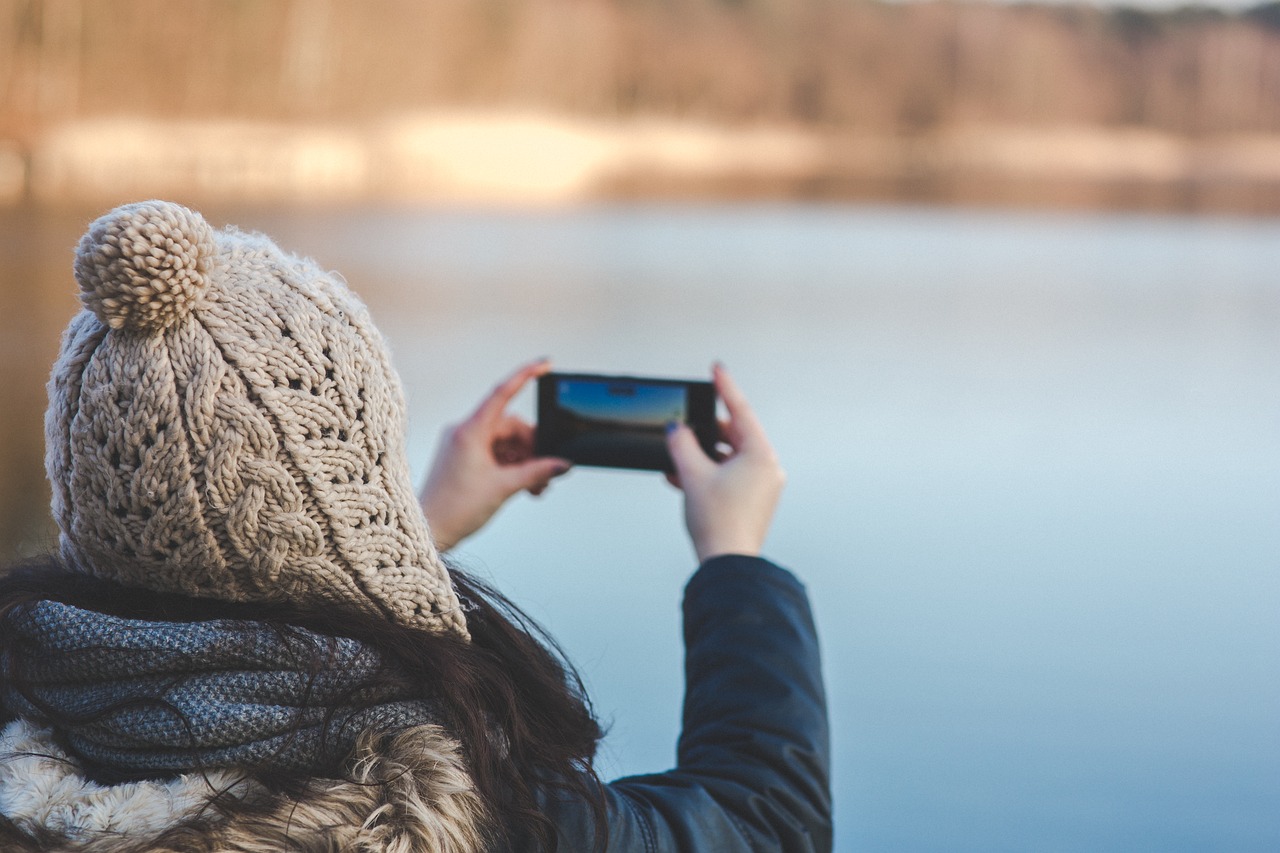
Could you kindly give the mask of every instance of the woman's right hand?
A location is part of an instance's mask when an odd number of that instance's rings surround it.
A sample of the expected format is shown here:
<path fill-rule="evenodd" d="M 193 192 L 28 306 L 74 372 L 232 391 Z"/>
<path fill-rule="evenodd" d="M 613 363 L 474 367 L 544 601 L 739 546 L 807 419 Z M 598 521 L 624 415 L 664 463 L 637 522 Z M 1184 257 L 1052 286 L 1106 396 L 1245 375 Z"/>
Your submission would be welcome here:
<path fill-rule="evenodd" d="M 687 425 L 679 424 L 670 429 L 666 440 L 677 472 L 670 480 L 685 493 L 685 521 L 699 561 L 726 554 L 759 555 L 768 532 L 785 480 L 785 474 L 763 430 L 750 406 L 723 366 L 717 364 L 713 371 L 714 385 L 728 412 L 728 420 L 721 424 L 722 437 L 731 449 L 719 463 L 708 457 Z"/>
<path fill-rule="evenodd" d="M 446 430 L 419 498 L 438 549 L 445 552 L 484 526 L 509 498 L 523 489 L 536 496 L 546 489 L 551 479 L 569 471 L 570 463 L 567 459 L 534 456 L 534 427 L 507 411 L 507 407 L 525 384 L 550 371 L 550 362 L 541 360 L 522 367 L 494 389 L 464 421 Z"/>

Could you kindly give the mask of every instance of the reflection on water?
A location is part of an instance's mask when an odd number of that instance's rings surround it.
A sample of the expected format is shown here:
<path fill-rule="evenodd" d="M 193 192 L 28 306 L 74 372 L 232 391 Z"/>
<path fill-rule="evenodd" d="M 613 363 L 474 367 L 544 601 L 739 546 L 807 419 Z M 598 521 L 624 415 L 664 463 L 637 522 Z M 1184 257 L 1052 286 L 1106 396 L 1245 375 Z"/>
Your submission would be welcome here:
<path fill-rule="evenodd" d="M 1280 846 L 1280 678 L 1277 674 L 1280 540 L 1280 222 L 1260 220 L 982 214 L 903 209 L 615 207 L 546 214 L 358 212 L 210 216 L 262 229 L 346 275 L 390 338 L 410 399 L 412 464 L 421 473 L 437 431 L 521 359 L 550 354 L 561 369 L 699 377 L 715 357 L 729 363 L 761 412 L 791 476 L 769 551 L 801 573 L 813 593 L 829 666 L 840 850 L 1273 850 Z M 680 693 L 678 588 L 691 567 L 676 496 L 659 475 L 579 469 L 556 483 L 541 500 L 519 499 L 457 557 L 510 591 L 564 641 L 612 728 L 602 761 L 610 772 L 643 772 L 672 762 Z M 0 308 L 6 362 L 0 550 L 10 554 L 43 511 L 38 424 L 44 375 L 71 302 L 69 260 L 78 221 L 9 216 Z"/>

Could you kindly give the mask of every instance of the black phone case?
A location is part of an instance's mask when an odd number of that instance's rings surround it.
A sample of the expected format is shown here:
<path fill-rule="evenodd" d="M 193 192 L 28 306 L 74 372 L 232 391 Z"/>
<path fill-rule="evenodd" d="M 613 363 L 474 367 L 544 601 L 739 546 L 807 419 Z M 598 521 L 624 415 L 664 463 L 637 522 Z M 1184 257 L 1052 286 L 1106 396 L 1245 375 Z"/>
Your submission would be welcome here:
<path fill-rule="evenodd" d="M 665 425 L 638 424 L 625 421 L 586 418 L 561 407 L 558 402 L 558 390 L 562 381 L 571 381 L 616 386 L 682 387 L 685 393 L 685 421 L 694 431 L 703 449 L 711 456 L 716 456 L 715 447 L 719 437 L 714 386 L 709 381 L 578 373 L 549 373 L 538 379 L 538 418 L 535 433 L 535 453 L 540 456 L 560 456 L 580 465 L 640 470 L 672 471 L 673 465 L 666 448 Z"/>

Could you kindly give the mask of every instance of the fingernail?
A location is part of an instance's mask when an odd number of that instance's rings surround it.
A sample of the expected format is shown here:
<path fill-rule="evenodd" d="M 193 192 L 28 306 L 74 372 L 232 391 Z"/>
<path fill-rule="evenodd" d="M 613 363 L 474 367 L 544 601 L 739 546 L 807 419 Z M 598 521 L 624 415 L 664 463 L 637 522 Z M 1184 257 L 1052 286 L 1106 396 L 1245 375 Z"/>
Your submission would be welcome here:
<path fill-rule="evenodd" d="M 673 420 L 667 422 L 665 429 L 667 436 L 673 433 L 677 430 L 679 426 L 678 422 Z"/>
<path fill-rule="evenodd" d="M 560 463 L 555 466 L 553 470 L 553 476 L 558 476 L 568 472 L 572 466 L 570 463 Z"/>

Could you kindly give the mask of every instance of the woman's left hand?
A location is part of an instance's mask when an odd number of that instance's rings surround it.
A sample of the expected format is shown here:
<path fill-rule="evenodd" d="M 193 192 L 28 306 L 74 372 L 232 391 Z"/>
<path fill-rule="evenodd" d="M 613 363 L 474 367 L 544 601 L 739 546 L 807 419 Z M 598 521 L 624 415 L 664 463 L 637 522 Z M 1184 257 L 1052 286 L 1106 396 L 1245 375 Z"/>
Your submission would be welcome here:
<path fill-rule="evenodd" d="M 420 499 L 436 544 L 441 551 L 447 551 L 481 528 L 511 496 L 523 489 L 538 496 L 552 479 L 568 471 L 571 463 L 558 457 L 534 457 L 534 431 L 531 425 L 506 411 L 506 407 L 528 381 L 550 371 L 550 361 L 542 360 L 524 366 L 495 388 L 464 421 L 445 429 Z"/>

